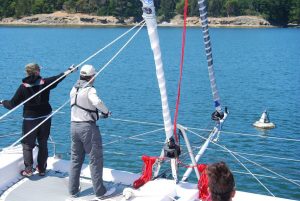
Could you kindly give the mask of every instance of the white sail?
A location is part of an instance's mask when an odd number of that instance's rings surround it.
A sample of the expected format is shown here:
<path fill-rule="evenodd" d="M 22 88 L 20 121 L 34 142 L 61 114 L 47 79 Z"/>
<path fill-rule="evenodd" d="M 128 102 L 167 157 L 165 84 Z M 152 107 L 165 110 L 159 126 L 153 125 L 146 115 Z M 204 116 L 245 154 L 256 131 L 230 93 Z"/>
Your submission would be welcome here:
<path fill-rule="evenodd" d="M 153 51 L 156 68 L 156 73 L 159 87 L 160 91 L 162 107 L 163 118 L 166 136 L 167 140 L 168 139 L 173 136 L 172 129 L 172 123 L 169 109 L 165 79 L 163 65 L 161 54 L 159 39 L 157 31 L 157 24 L 156 20 L 155 9 L 153 0 L 141 0 L 143 4 L 143 17 L 146 22 L 149 37 L 151 45 L 151 47 Z"/>

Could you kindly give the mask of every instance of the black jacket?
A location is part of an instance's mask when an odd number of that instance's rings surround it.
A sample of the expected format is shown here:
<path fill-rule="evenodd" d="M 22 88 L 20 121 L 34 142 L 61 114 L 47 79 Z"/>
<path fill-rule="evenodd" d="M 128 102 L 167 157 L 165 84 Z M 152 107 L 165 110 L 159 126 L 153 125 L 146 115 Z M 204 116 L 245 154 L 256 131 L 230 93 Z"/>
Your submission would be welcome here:
<path fill-rule="evenodd" d="M 11 100 L 3 100 L 3 106 L 8 109 L 12 109 L 42 89 L 46 87 L 56 80 L 60 77 L 64 75 L 63 73 L 59 74 L 59 75 L 47 78 L 43 78 L 40 76 L 32 75 L 27 77 L 22 80 L 23 82 L 19 87 L 15 93 Z M 23 113 L 23 118 L 34 118 L 49 115 L 52 111 L 51 105 L 49 104 L 49 100 L 50 90 L 54 89 L 60 81 L 61 82 L 65 77 L 64 77 L 39 94 L 24 104 Z"/>

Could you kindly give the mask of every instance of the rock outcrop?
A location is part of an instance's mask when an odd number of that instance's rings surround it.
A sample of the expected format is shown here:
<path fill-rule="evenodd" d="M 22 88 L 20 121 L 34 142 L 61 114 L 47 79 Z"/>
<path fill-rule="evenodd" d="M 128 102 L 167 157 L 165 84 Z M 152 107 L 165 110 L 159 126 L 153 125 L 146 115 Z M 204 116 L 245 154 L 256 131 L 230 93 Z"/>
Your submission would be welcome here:
<path fill-rule="evenodd" d="M 65 26 L 70 25 L 76 25 L 83 26 L 87 25 L 94 26 L 102 26 L 106 25 L 113 26 L 128 25 L 132 25 L 136 24 L 133 17 L 128 18 L 126 19 L 120 20 L 115 17 L 111 16 L 93 16 L 85 14 L 75 13 L 77 14 L 72 14 L 60 11 L 50 14 L 39 14 L 18 19 L 10 18 L 5 18 L 0 21 L 0 24 L 5 25 L 54 25 L 52 26 L 59 25 Z M 212 26 L 241 27 L 262 27 L 271 26 L 269 22 L 260 17 L 254 16 L 240 16 L 238 17 L 209 18 L 208 17 L 209 25 Z M 159 22 L 159 25 L 164 26 L 183 26 L 183 18 L 181 15 L 177 15 L 169 22 Z M 187 17 L 187 26 L 200 26 L 199 17 Z"/>
<path fill-rule="evenodd" d="M 259 27 L 263 26 L 264 27 L 271 26 L 271 24 L 266 20 L 260 17 L 256 16 L 239 16 L 237 17 L 228 17 L 216 18 L 210 17 L 208 18 L 209 26 L 232 27 Z M 171 23 L 162 23 L 165 25 L 178 26 L 182 26 L 183 22 L 183 18 L 181 15 L 177 15 L 169 22 Z M 199 17 L 188 17 L 187 20 L 187 26 L 200 26 L 200 22 Z"/>
<path fill-rule="evenodd" d="M 0 21 L 1 24 L 30 25 L 116 25 L 120 24 L 120 22 L 116 17 L 110 16 L 93 16 L 85 14 L 75 13 L 77 14 L 71 14 L 64 12 L 59 11 L 51 14 L 39 14 L 31 16 L 20 18 L 22 19 L 5 18 Z"/>

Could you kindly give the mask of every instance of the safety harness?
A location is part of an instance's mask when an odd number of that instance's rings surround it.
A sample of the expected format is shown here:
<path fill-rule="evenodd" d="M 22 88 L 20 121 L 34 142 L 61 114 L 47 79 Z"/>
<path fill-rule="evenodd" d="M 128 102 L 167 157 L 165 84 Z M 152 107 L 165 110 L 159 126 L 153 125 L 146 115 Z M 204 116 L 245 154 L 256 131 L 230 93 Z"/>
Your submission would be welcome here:
<path fill-rule="evenodd" d="M 87 112 L 91 113 L 92 120 L 93 119 L 95 121 L 99 120 L 99 115 L 97 107 L 96 110 L 91 110 L 83 107 L 79 105 L 78 106 L 77 99 L 78 95 L 79 87 L 76 87 L 76 89 L 75 102 L 71 105 L 71 109 L 74 105 L 75 106 Z M 97 114 L 96 115 L 96 120 L 95 118 L 92 114 L 93 113 Z"/>

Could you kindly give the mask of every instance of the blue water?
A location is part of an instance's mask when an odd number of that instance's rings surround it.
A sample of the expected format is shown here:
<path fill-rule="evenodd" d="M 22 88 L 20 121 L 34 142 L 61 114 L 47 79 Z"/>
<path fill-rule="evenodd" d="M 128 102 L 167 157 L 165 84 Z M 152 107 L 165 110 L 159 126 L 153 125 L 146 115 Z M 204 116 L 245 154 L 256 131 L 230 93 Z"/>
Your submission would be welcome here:
<path fill-rule="evenodd" d="M 217 28 L 210 29 L 217 82 L 222 104 L 229 107 L 230 113 L 223 130 L 219 143 L 232 151 L 257 155 L 242 155 L 248 159 L 285 177 L 295 180 L 300 184 L 300 123 L 299 103 L 300 93 L 300 29 L 229 29 Z M 113 119 L 101 120 L 99 124 L 103 135 L 105 166 L 140 173 L 142 166 L 140 155 L 145 154 L 158 157 L 162 146 L 160 142 L 164 141 L 164 133 L 160 131 L 137 137 L 139 141 L 127 137 L 162 128 L 162 125 L 143 125 L 126 122 L 116 121 L 117 118 L 162 124 L 161 105 L 152 52 L 150 48 L 146 28 L 129 45 L 97 78 L 95 85 L 102 99 L 112 112 Z M 0 27 L 0 99 L 9 99 L 14 93 L 24 75 L 24 65 L 30 62 L 36 62 L 43 66 L 42 75 L 47 76 L 55 75 L 67 69 L 70 65 L 79 63 L 127 30 L 127 28 L 79 28 L 17 27 Z M 209 116 L 214 110 L 212 100 L 203 45 L 201 28 L 188 28 L 187 33 L 186 51 L 178 123 L 189 127 L 209 129 L 213 126 Z M 159 28 L 159 34 L 168 92 L 169 106 L 173 117 L 175 107 L 181 48 L 181 28 Z M 264 194 L 269 194 L 252 176 L 236 172 L 247 172 L 230 154 L 222 152 L 220 148 L 212 144 L 201 162 L 207 163 L 224 160 L 234 172 L 238 190 Z M 274 175 L 242 158 L 238 157 L 241 162 L 250 169 L 252 173 L 277 177 L 278 178 L 258 177 L 275 196 L 300 200 L 300 187 Z M 52 137 L 57 144 L 57 152 L 69 152 L 69 141 L 70 107 L 65 107 L 53 118 Z M 20 137 L 22 108 L 0 121 L 0 149 L 11 144 Z M 51 94 L 51 104 L 55 110 L 68 100 L 69 91 L 78 77 L 77 72 L 65 79 Z M 111 58 L 126 40 L 126 38 L 89 61 L 99 69 Z M 252 125 L 267 107 L 271 121 L 276 124 L 276 129 L 265 131 L 255 129 Z M 200 146 L 203 141 L 189 132 L 190 139 L 193 146 Z M 204 131 L 192 130 L 204 136 L 208 136 Z M 0 108 L 0 115 L 6 114 L 7 110 Z M 291 138 L 299 141 L 282 139 L 277 138 Z M 240 135 L 236 133 L 250 134 L 252 135 Z M 257 154 L 271 157 L 262 157 Z"/>

